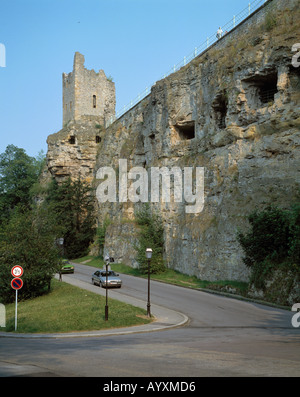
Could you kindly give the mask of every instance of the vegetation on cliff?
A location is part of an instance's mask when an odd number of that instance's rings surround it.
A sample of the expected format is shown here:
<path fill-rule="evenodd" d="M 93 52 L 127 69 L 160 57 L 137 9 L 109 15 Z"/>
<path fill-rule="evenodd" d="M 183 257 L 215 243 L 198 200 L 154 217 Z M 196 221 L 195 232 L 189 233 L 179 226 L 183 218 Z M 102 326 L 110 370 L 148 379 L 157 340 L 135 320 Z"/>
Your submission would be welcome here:
<path fill-rule="evenodd" d="M 294 294 L 296 300 L 300 298 L 299 284 L 300 280 L 300 204 L 298 203 L 290 209 L 281 209 L 277 207 L 269 206 L 262 211 L 254 211 L 248 218 L 250 225 L 250 230 L 246 233 L 238 232 L 238 239 L 245 253 L 244 262 L 251 270 L 250 284 L 255 288 L 264 292 L 264 296 L 269 300 L 283 304 L 293 303 L 288 301 Z"/>
<path fill-rule="evenodd" d="M 158 213 L 153 210 L 151 210 L 149 205 L 145 205 L 142 209 L 137 212 L 136 217 L 137 224 L 140 226 L 139 243 L 137 247 L 137 260 L 140 265 L 140 270 L 144 273 L 148 273 L 148 262 L 145 255 L 146 248 L 152 248 L 152 256 L 150 270 L 152 274 L 164 272 L 166 270 L 163 258 L 164 236 L 163 237 L 164 230 L 162 220 Z"/>

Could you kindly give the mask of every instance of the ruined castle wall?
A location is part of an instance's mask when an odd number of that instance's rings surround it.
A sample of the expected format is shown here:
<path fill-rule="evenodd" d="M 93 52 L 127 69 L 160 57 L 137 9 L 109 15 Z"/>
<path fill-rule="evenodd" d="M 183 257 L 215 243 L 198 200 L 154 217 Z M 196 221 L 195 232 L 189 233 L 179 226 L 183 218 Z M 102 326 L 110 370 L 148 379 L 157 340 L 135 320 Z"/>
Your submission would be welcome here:
<path fill-rule="evenodd" d="M 238 229 L 245 230 L 248 215 L 256 209 L 261 209 L 270 204 L 287 207 L 297 199 L 299 192 L 300 146 L 300 73 L 291 64 L 293 43 L 297 43 L 300 19 L 299 1 L 284 2 L 274 1 L 210 49 L 177 72 L 158 82 L 152 87 L 151 94 L 106 130 L 99 151 L 95 171 L 102 166 L 113 166 L 117 171 L 119 159 L 128 159 L 128 168 L 138 165 L 148 169 L 154 166 L 205 167 L 205 202 L 203 211 L 199 214 L 186 214 L 183 203 L 161 203 L 153 204 L 159 211 L 164 221 L 165 235 L 165 259 L 169 267 L 200 278 L 211 280 L 230 279 L 247 280 L 249 273 L 242 260 L 243 254 L 236 237 Z M 137 234 L 127 232 L 134 227 L 134 215 L 137 203 L 99 203 L 99 223 L 107 216 L 111 219 L 106 246 L 112 256 L 135 267 L 133 252 L 131 259 L 122 252 L 127 245 L 131 250 Z"/>
<path fill-rule="evenodd" d="M 97 155 L 97 151 L 103 135 L 104 126 L 106 120 L 115 115 L 115 84 L 107 78 L 103 70 L 100 70 L 98 74 L 93 70 L 87 70 L 84 66 L 84 56 L 76 51 L 74 58 L 73 71 L 68 74 L 63 73 L 63 128 L 58 132 L 49 136 L 47 140 L 48 145 L 47 160 L 47 165 L 49 173 L 58 181 L 62 181 L 70 176 L 73 180 L 79 177 L 92 184 L 94 174 L 93 173 Z"/>
<path fill-rule="evenodd" d="M 62 78 L 63 106 L 63 127 L 69 121 L 75 118 L 74 110 L 75 108 L 75 76 L 72 72 L 68 74 L 64 73 L 63 74 Z"/>
<path fill-rule="evenodd" d="M 83 116 L 95 117 L 103 125 L 107 119 L 115 115 L 115 84 L 107 78 L 103 70 L 101 70 L 97 73 L 93 70 L 89 70 L 84 67 L 84 56 L 78 52 L 75 53 L 73 71 L 67 75 L 63 73 L 63 127 L 69 120 L 80 120 Z"/>

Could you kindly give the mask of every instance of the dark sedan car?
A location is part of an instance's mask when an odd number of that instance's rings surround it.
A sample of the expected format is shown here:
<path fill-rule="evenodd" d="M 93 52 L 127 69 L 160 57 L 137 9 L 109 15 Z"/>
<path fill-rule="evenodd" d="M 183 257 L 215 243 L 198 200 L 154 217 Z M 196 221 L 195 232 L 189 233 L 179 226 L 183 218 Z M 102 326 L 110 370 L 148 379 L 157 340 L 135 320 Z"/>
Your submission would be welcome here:
<path fill-rule="evenodd" d="M 119 274 L 117 274 L 113 271 L 108 269 L 107 276 L 106 278 L 106 272 L 105 270 L 97 270 L 92 276 L 92 282 L 94 285 L 96 284 L 104 288 L 105 287 L 112 287 L 121 288 L 122 284 L 122 280 L 120 279 Z M 107 278 L 107 286 L 106 284 L 106 280 Z"/>

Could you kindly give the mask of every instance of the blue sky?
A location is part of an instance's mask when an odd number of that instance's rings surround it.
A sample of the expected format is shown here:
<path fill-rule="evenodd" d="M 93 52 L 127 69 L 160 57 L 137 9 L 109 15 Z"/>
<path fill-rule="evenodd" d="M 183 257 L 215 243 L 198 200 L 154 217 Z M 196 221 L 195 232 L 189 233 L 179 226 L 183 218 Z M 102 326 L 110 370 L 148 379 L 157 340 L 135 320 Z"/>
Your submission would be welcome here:
<path fill-rule="evenodd" d="M 4 152 L 7 145 L 12 144 L 25 149 L 30 156 L 35 156 L 42 150 L 47 151 L 46 137 L 62 129 L 62 73 L 72 71 L 74 53 L 79 50 L 85 57 L 85 68 L 97 70 L 103 69 L 107 76 L 111 76 L 116 86 L 117 110 L 126 105 L 147 87 L 153 84 L 204 41 L 233 17 L 248 6 L 249 0 L 73 0 L 1 0 L 0 9 L 0 42 L 6 46 L 6 67 L 0 67 L 0 153 Z"/>

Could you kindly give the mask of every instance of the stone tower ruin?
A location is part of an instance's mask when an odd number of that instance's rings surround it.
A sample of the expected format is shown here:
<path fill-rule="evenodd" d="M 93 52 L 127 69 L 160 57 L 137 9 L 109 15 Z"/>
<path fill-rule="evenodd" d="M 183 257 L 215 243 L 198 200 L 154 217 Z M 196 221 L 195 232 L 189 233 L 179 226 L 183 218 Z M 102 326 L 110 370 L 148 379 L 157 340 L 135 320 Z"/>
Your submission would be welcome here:
<path fill-rule="evenodd" d="M 115 95 L 115 85 L 111 80 L 107 78 L 103 70 L 99 70 L 98 73 L 93 70 L 87 70 L 84 66 L 84 56 L 76 51 L 74 58 L 73 71 L 68 74 L 64 73 L 62 77 L 63 83 L 63 128 L 71 119 L 76 121 L 87 118 L 94 118 L 99 124 L 104 125 L 106 121 L 115 116 L 115 106 L 116 102 Z"/>

